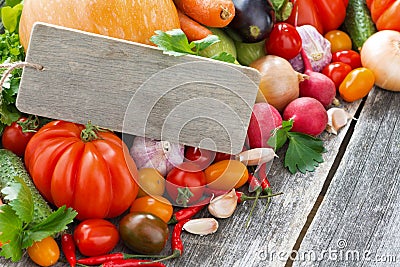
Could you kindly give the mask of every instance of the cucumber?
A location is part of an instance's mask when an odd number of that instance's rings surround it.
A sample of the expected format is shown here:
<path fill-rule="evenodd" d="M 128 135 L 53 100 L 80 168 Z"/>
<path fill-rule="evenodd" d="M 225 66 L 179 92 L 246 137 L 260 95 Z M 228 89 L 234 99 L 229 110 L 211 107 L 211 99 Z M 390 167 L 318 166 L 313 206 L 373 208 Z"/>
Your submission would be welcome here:
<path fill-rule="evenodd" d="M 34 211 L 32 223 L 38 223 L 42 221 L 48 217 L 52 213 L 52 209 L 46 201 L 42 196 L 35 186 L 30 176 L 26 170 L 22 159 L 12 152 L 6 149 L 0 149 L 0 190 L 8 186 L 12 183 L 15 183 L 16 181 L 14 177 L 19 177 L 23 179 L 26 184 L 30 189 L 34 203 Z"/>
<path fill-rule="evenodd" d="M 353 44 L 353 50 L 360 51 L 364 43 L 370 36 L 376 32 L 376 28 L 373 22 L 368 8 L 365 0 L 349 0 L 346 12 L 346 16 L 344 22 L 345 31 L 349 34 Z"/>

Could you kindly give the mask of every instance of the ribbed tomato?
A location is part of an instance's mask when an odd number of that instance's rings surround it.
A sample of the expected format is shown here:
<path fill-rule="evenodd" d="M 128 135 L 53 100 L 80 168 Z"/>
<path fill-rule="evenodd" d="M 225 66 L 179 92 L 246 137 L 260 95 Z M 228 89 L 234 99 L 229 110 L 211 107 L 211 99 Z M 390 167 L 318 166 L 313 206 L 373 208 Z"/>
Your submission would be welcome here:
<path fill-rule="evenodd" d="M 139 188 L 136 183 L 137 175 L 137 169 L 133 160 L 129 155 L 127 147 L 118 136 L 111 132 L 105 131 L 98 131 L 91 125 L 86 126 L 62 121 L 54 121 L 47 124 L 36 133 L 28 143 L 25 153 L 25 164 L 37 188 L 48 201 L 59 207 L 63 205 L 74 208 L 78 213 L 77 218 L 81 220 L 91 218 L 108 218 L 118 216 L 128 209 L 136 197 Z"/>

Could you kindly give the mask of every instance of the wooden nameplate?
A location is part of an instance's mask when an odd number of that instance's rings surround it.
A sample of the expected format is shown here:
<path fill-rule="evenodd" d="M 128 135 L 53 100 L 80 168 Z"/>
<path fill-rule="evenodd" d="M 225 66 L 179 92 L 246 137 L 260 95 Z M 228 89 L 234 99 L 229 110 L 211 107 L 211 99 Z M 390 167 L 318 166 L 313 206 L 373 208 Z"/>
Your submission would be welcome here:
<path fill-rule="evenodd" d="M 39 64 L 45 68 L 40 71 L 29 67 L 24 68 L 16 105 L 20 111 L 45 117 L 85 124 L 90 121 L 95 125 L 128 134 L 179 143 L 232 154 L 238 154 L 243 147 L 252 110 L 257 94 L 260 75 L 255 69 L 195 56 L 185 56 L 177 57 L 166 55 L 158 48 L 151 46 L 43 23 L 35 23 L 26 57 L 26 62 Z"/>

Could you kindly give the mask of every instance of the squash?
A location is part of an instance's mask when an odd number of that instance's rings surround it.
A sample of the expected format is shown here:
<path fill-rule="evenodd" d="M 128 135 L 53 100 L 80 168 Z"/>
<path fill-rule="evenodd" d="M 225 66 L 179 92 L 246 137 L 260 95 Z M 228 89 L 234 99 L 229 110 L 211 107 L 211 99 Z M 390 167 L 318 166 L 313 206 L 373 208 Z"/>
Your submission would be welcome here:
<path fill-rule="evenodd" d="M 19 31 L 21 43 L 25 49 L 27 49 L 33 24 L 38 21 L 108 36 L 146 44 L 152 44 L 149 39 L 153 35 L 155 30 L 161 30 L 165 31 L 173 29 L 180 28 L 179 21 L 176 8 L 172 0 L 75 0 L 25 0 L 19 27 Z"/>

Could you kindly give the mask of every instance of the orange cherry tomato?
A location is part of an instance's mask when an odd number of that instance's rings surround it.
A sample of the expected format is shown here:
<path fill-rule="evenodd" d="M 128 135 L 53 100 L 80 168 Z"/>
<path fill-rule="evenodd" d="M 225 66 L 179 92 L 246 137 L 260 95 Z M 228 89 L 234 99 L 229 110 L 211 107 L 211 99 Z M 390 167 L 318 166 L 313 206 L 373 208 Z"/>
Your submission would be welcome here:
<path fill-rule="evenodd" d="M 145 212 L 150 213 L 158 217 L 167 223 L 171 218 L 173 213 L 173 208 L 171 202 L 167 199 L 161 196 L 145 196 L 143 197 L 137 198 L 132 204 L 130 208 L 130 212 Z"/>
<path fill-rule="evenodd" d="M 207 186 L 212 189 L 223 190 L 227 191 L 233 188 L 239 188 L 247 182 L 249 174 L 246 166 L 241 162 L 237 160 L 222 160 L 211 165 L 205 169 L 205 173 L 207 182 Z"/>
<path fill-rule="evenodd" d="M 60 256 L 60 251 L 59 247 L 57 243 L 54 239 L 54 238 L 50 236 L 40 241 L 34 242 L 32 246 L 27 248 L 27 250 L 28 254 L 32 261 L 41 266 L 50 266 L 56 264 Z"/>
<path fill-rule="evenodd" d="M 352 47 L 352 42 L 348 34 L 342 31 L 338 30 L 332 30 L 328 32 L 323 36 L 331 43 L 331 52 L 334 53 L 338 51 L 345 50 L 350 50 Z"/>
<path fill-rule="evenodd" d="M 361 67 L 362 68 L 357 68 L 351 71 L 345 78 L 342 82 L 339 87 L 339 91 L 340 95 L 345 101 L 350 102 L 355 101 L 364 97 L 369 93 L 373 86 L 375 82 L 375 78 L 373 72 L 367 68 Z"/>
<path fill-rule="evenodd" d="M 138 178 L 137 182 L 139 186 L 139 190 L 137 198 L 138 197 L 140 197 L 148 195 L 161 195 L 164 193 L 165 189 L 165 180 L 164 178 L 158 170 L 154 168 L 143 168 L 138 171 Z"/>

